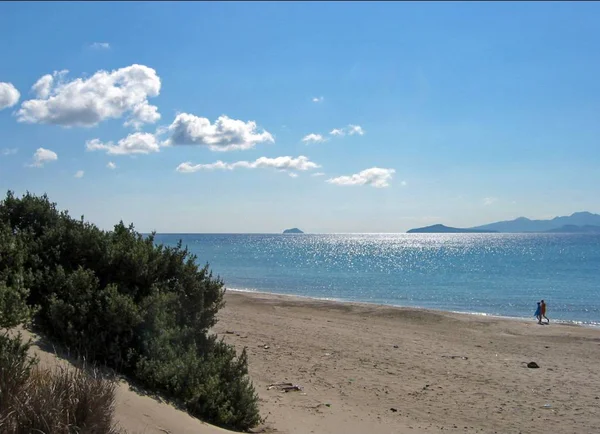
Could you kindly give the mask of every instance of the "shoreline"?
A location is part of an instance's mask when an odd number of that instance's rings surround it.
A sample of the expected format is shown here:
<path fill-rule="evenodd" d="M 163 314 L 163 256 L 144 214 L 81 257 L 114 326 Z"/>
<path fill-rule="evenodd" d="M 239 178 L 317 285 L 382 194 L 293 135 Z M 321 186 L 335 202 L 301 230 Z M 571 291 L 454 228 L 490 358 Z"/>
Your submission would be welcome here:
<path fill-rule="evenodd" d="M 258 294 L 271 296 L 277 296 L 295 298 L 299 300 L 309 300 L 319 301 L 370 306 L 377 306 L 404 309 L 412 309 L 420 311 L 436 313 L 446 313 L 504 320 L 514 321 L 527 323 L 534 322 L 534 317 L 532 314 L 531 319 L 527 317 L 520 317 L 508 316 L 479 312 L 457 311 L 432 308 L 427 308 L 416 306 L 412 306 L 360 301 L 347 300 L 335 298 L 319 297 L 306 296 L 294 294 L 279 293 L 252 289 L 243 289 L 226 287 L 227 292 L 246 294 Z M 595 329 L 600 329 L 600 322 L 589 322 L 573 320 L 552 319 L 551 324 L 556 324 L 570 326 L 576 326 Z"/>
<path fill-rule="evenodd" d="M 228 290 L 225 296 L 226 306 L 218 313 L 219 321 L 212 331 L 239 350 L 246 348 L 249 364 L 249 373 L 260 399 L 261 415 L 266 418 L 266 431 L 287 434 L 318 433 L 322 434 L 407 433 L 439 433 L 535 432 L 541 426 L 552 426 L 556 432 L 584 433 L 600 432 L 600 373 L 595 367 L 600 356 L 600 331 L 596 328 L 554 323 L 542 328 L 534 322 L 515 321 L 500 317 L 481 316 L 375 304 L 316 300 L 304 297 Z M 272 386 L 280 381 L 299 386 L 299 390 L 287 393 Z M 529 369 L 526 364 L 533 361 L 539 365 L 539 369 Z"/>

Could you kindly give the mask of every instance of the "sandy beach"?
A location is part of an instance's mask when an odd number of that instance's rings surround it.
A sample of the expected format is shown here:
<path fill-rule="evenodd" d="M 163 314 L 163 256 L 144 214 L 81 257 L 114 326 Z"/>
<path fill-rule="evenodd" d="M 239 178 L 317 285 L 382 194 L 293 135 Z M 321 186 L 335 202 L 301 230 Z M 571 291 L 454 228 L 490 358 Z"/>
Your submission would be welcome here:
<path fill-rule="evenodd" d="M 299 434 L 372 434 L 451 432 L 471 433 L 534 433 L 540 431 L 563 433 L 600 433 L 600 374 L 596 366 L 600 356 L 600 330 L 581 326 L 554 324 L 540 326 L 535 322 L 374 305 L 322 301 L 296 297 L 227 291 L 225 308 L 219 312 L 220 321 L 213 331 L 240 350 L 248 349 L 250 374 L 260 398 L 261 414 L 267 421 L 252 432 Z M 231 432 L 204 423 L 175 408 L 159 398 L 140 395 L 122 379 L 117 390 L 115 421 L 130 434 L 195 433 L 214 434 Z M 52 348 L 38 343 L 31 350 L 40 357 L 42 366 L 52 366 L 65 362 L 55 356 Z M 526 367 L 532 360 L 540 366 L 536 369 Z M 25 330 L 24 338 L 35 336 Z"/>
<path fill-rule="evenodd" d="M 600 433 L 600 374 L 596 364 L 600 357 L 600 330 L 577 326 L 553 324 L 541 326 L 534 321 L 524 321 L 372 305 L 330 302 L 293 297 L 228 291 L 226 295 L 227 306 L 220 312 L 216 332 L 239 349 L 248 348 L 250 374 L 260 396 L 262 412 L 268 431 L 286 433 L 409 433 L 434 432 L 531 433 L 548 430 L 559 433 Z M 300 386 L 302 390 L 285 392 L 270 384 L 289 383 Z M 538 369 L 527 368 L 527 363 L 533 361 L 540 365 Z"/>

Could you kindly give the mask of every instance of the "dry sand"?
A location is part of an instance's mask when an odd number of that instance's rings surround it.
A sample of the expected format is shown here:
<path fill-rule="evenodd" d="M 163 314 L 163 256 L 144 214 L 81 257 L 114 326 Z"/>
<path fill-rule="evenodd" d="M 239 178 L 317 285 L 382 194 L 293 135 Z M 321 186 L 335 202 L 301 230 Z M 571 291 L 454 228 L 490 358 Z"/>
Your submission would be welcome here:
<path fill-rule="evenodd" d="M 441 432 L 526 433 L 544 432 L 567 433 L 600 433 L 600 330 L 576 326 L 553 324 L 541 326 L 534 321 L 523 321 L 361 304 L 338 303 L 275 295 L 228 292 L 226 296 L 227 305 L 219 314 L 220 321 L 214 330 L 239 349 L 248 348 L 250 373 L 261 399 L 262 413 L 270 430 L 283 433 L 322 433 L 359 434 Z M 267 386 L 278 382 L 288 382 L 302 386 L 302 391 L 283 392 Z M 532 361 L 538 362 L 540 369 L 528 369 L 526 364 Z"/>

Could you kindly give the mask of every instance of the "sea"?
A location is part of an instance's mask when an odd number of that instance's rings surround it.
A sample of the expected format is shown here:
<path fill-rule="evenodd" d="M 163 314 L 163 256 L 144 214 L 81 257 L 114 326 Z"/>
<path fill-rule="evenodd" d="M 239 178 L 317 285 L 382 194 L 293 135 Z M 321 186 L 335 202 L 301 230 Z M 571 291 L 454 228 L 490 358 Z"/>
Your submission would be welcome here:
<path fill-rule="evenodd" d="M 537 301 L 544 299 L 547 304 L 547 315 L 551 320 L 600 327 L 600 235 L 580 234 L 156 234 L 155 242 L 175 246 L 180 239 L 196 257 L 199 266 L 208 263 L 214 274 L 222 278 L 228 290 L 274 293 L 346 302 L 362 302 L 396 306 L 415 307 L 472 314 L 533 319 Z"/>

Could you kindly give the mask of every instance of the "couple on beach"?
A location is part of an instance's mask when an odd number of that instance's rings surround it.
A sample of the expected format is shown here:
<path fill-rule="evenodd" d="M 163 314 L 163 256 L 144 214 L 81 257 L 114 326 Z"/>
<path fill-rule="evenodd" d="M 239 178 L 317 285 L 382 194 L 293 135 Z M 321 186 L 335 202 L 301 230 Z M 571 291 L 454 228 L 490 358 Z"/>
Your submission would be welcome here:
<path fill-rule="evenodd" d="M 543 324 L 542 322 L 542 318 L 546 319 L 547 320 L 547 324 L 549 324 L 549 320 L 546 316 L 546 305 L 543 299 L 541 302 L 537 302 L 537 308 L 534 314 L 534 315 L 538 320 L 538 324 Z"/>

